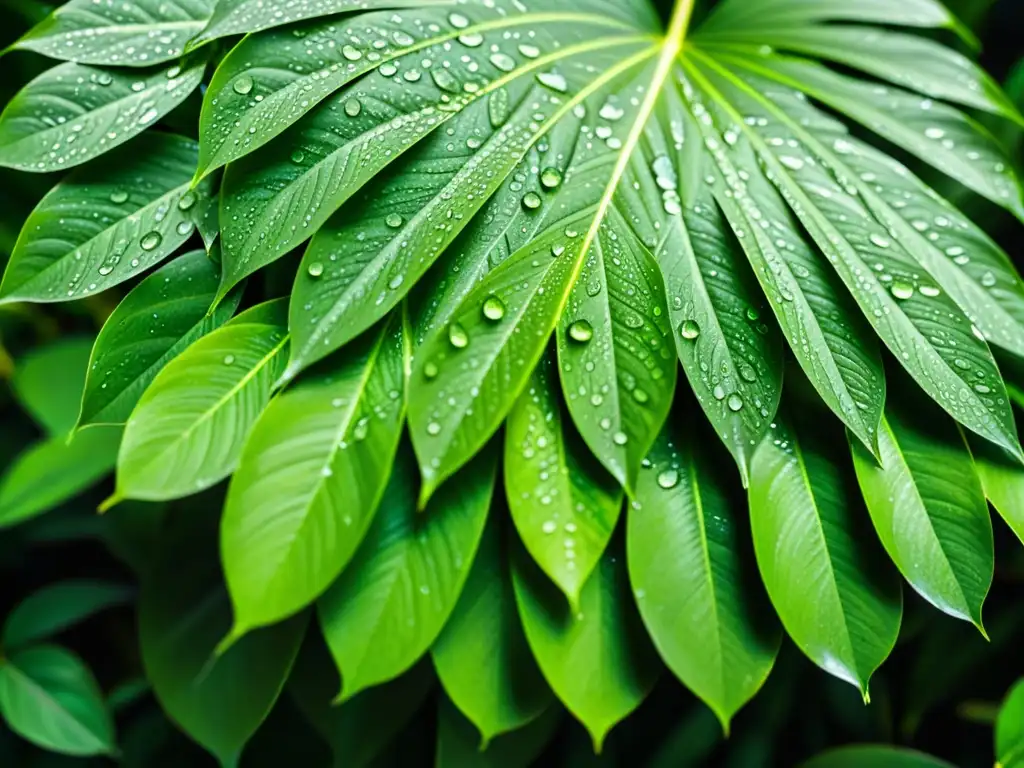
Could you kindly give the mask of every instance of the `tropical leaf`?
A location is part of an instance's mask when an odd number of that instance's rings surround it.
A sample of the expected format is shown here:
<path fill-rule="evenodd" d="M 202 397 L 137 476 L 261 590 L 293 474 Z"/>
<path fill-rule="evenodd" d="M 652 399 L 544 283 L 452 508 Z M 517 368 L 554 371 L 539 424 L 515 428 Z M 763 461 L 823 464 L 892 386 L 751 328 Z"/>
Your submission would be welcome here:
<path fill-rule="evenodd" d="M 231 483 L 221 524 L 222 560 L 235 611 L 235 638 L 254 627 L 274 623 L 314 601 L 332 584 L 351 558 L 370 525 L 385 490 L 397 449 L 404 415 L 406 342 L 400 315 L 326 363 L 320 376 L 305 380 L 271 403 L 252 430 Z"/>
<path fill-rule="evenodd" d="M 55 437 L 64 437 L 74 428 L 76 419 L 75 400 L 80 399 L 89 365 L 89 351 L 93 341 L 87 337 L 70 337 L 38 349 L 17 361 L 11 383 L 13 393 L 21 405 L 48 434 Z"/>
<path fill-rule="evenodd" d="M 1019 681 L 1011 690 L 1002 704 L 996 724 L 995 733 L 995 748 L 998 768 L 1017 768 L 1024 763 L 1024 681 Z"/>
<path fill-rule="evenodd" d="M 557 706 L 550 707 L 528 724 L 516 730 L 498 737 L 483 749 L 476 739 L 476 734 L 470 724 L 449 701 L 442 699 L 439 705 L 437 743 L 435 761 L 436 768 L 528 768 L 535 763 L 553 737 L 563 718 L 564 712 Z"/>
<path fill-rule="evenodd" d="M 128 602 L 133 594 L 133 590 L 122 585 L 94 580 L 69 580 L 51 585 L 31 595 L 16 606 L 6 619 L 3 626 L 2 644 L 5 649 L 12 650 L 28 643 L 50 637 L 108 608 Z"/>
<path fill-rule="evenodd" d="M 277 300 L 254 307 L 192 345 L 161 371 L 140 399 L 127 424 L 118 459 L 117 490 L 111 502 L 127 498 L 154 501 L 189 495 L 225 479 L 236 467 L 251 427 L 269 402 L 273 386 L 283 367 L 283 352 L 288 342 L 284 314 L 284 301 Z"/>
<path fill-rule="evenodd" d="M 109 156 L 103 164 L 81 168 L 47 194 L 26 221 L 0 285 L 0 301 L 66 301 L 94 294 L 139 275 L 168 256 L 189 239 L 195 229 L 190 213 L 209 192 L 209 184 L 190 190 L 189 185 L 196 161 L 197 145 L 190 140 L 169 134 L 149 133 Z"/>
<path fill-rule="evenodd" d="M 974 462 L 974 466 L 988 500 L 1021 541 L 1024 542 L 1024 469 L 1019 460 L 996 447 L 977 439 L 968 439 Z"/>

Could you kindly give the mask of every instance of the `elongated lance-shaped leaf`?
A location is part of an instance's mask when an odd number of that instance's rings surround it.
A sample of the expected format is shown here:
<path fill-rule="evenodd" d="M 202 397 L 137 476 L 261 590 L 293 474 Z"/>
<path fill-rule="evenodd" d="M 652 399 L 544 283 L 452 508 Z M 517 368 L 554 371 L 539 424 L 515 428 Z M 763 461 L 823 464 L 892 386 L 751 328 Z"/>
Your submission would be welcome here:
<path fill-rule="evenodd" d="M 129 498 L 154 501 L 190 495 L 221 481 L 235 469 L 251 427 L 269 402 L 273 385 L 282 372 L 288 339 L 285 322 L 285 300 L 275 300 L 252 308 L 195 343 L 163 369 L 143 395 L 129 419 L 119 455 L 116 492 L 110 503 Z"/>
<path fill-rule="evenodd" d="M 29 50 L 54 58 L 89 64 L 99 64 L 132 67 L 144 67 L 180 58 L 188 40 L 202 29 L 213 5 L 214 0 L 134 0 L 124 3 L 71 0 L 61 6 L 17 41 L 11 48 Z"/>
<path fill-rule="evenodd" d="M 687 69 L 707 95 L 708 105 L 717 110 L 751 141 L 770 176 L 796 216 L 831 263 L 881 339 L 922 388 L 961 424 L 1019 455 L 1020 449 L 1000 375 L 986 343 L 951 297 L 937 288 L 936 283 L 907 250 L 908 246 L 872 216 L 854 193 L 847 190 L 842 176 L 833 175 L 823 147 L 775 102 L 765 98 L 754 85 L 737 75 L 702 55 L 700 70 L 692 65 Z M 789 94 L 785 100 L 802 103 L 801 99 Z"/>
<path fill-rule="evenodd" d="M 126 421 L 143 393 L 162 368 L 192 343 L 229 320 L 242 297 L 238 290 L 212 312 L 208 313 L 219 282 L 219 269 L 203 251 L 194 251 L 175 259 L 146 278 L 125 297 L 106 321 L 92 349 L 78 423 L 79 427 L 102 424 L 120 424 Z"/>
<path fill-rule="evenodd" d="M 15 651 L 0 663 L 0 711 L 11 730 L 43 749 L 75 756 L 112 754 L 116 751 L 113 723 L 98 685 L 90 671 L 76 655 L 58 646 L 41 645 Z"/>
<path fill-rule="evenodd" d="M 443 488 L 423 512 L 417 512 L 415 484 L 408 481 L 415 469 L 409 448 L 399 451 L 392 478 L 375 519 L 354 559 L 317 604 L 322 631 L 340 672 L 343 687 L 338 700 L 347 700 L 365 688 L 394 679 L 412 666 L 432 645 L 455 608 L 473 562 L 487 519 L 495 483 L 496 457 L 494 450 L 483 451 L 464 473 Z"/>
<path fill-rule="evenodd" d="M 54 172 L 77 166 L 103 154 L 141 133 L 187 98 L 202 80 L 206 62 L 199 61 L 184 69 L 180 66 L 138 72 L 106 69 L 72 63 L 63 64 L 39 75 L 10 100 L 0 117 L 0 166 L 35 172 Z"/>
<path fill-rule="evenodd" d="M 569 711 L 586 727 L 592 738 L 595 751 L 599 753 L 609 731 L 641 704 L 656 682 L 659 666 L 637 613 L 621 553 L 607 553 L 584 587 L 578 608 L 571 608 L 521 547 L 516 546 L 513 559 L 513 576 L 517 601 L 526 636 L 540 668 L 552 689 Z"/>
<path fill-rule="evenodd" d="M 129 602 L 134 594 L 130 587 L 105 581 L 82 579 L 75 579 L 54 583 L 34 593 L 17 605 L 9 614 L 3 623 L 2 644 L 9 650 L 48 638 L 87 619 L 103 610 Z"/>
<path fill-rule="evenodd" d="M 214 6 L 212 16 L 202 31 L 189 41 L 187 49 L 192 50 L 208 42 L 222 37 L 248 34 L 305 20 L 350 12 L 389 9 L 420 8 L 431 5 L 452 6 L 452 0 L 280 0 L 270 4 L 262 0 L 219 0 Z"/>
<path fill-rule="evenodd" d="M 139 275 L 164 259 L 187 241 L 194 231 L 190 213 L 210 191 L 207 183 L 189 191 L 189 182 L 196 163 L 197 145 L 189 139 L 161 133 L 148 133 L 120 149 L 102 163 L 79 169 L 47 194 L 26 221 L 0 284 L 0 302 L 21 301 L 50 302 L 73 300 L 97 293 Z"/>
<path fill-rule="evenodd" d="M 915 387 L 890 400 L 880 434 L 880 463 L 853 444 L 854 463 L 861 490 L 882 545 L 906 579 L 925 599 L 948 614 L 975 623 L 982 631 L 982 606 L 993 578 L 994 560 L 993 532 L 986 499 L 966 444 L 957 425 L 930 402 L 921 403 Z"/>
<path fill-rule="evenodd" d="M 520 729 L 536 719 L 553 704 L 553 697 L 529 650 L 518 614 L 504 539 L 506 527 L 498 515 L 491 515 L 472 569 L 455 609 L 431 650 L 435 668 L 448 696 L 479 731 L 482 746 L 488 744 L 494 737 Z"/>
<path fill-rule="evenodd" d="M 723 473 L 713 466 L 714 454 L 695 449 L 704 433 L 692 434 L 693 426 L 673 417 L 659 437 L 640 476 L 635 499 L 628 512 L 627 557 L 630 580 L 642 619 L 660 656 L 681 681 L 712 708 L 727 733 L 732 716 L 757 693 L 771 671 L 782 636 L 755 574 L 750 573 L 749 542 L 742 496 L 731 499 Z"/>
<path fill-rule="evenodd" d="M 505 484 L 513 522 L 530 555 L 565 595 L 573 607 L 578 605 L 581 591 L 604 552 L 618 521 L 623 501 L 622 489 L 592 456 L 567 418 L 556 379 L 558 371 L 556 362 L 550 354 L 539 365 L 509 415 L 505 441 Z"/>
<path fill-rule="evenodd" d="M 756 559 L 765 587 L 788 634 L 805 654 L 825 671 L 858 687 L 867 699 L 869 679 L 893 649 L 902 619 L 902 598 L 898 575 L 865 525 L 867 520 L 850 473 L 843 464 L 843 452 L 834 435 L 803 429 L 799 434 L 780 422 L 758 449 L 753 459 L 749 500 Z"/>
<path fill-rule="evenodd" d="M 252 628 L 276 622 L 312 602 L 329 587 L 354 554 L 375 513 L 388 480 L 400 436 L 405 407 L 406 344 L 400 311 L 381 327 L 327 361 L 312 376 L 273 401 L 255 424 L 230 485 L 221 526 L 222 561 L 236 614 L 232 640 Z"/>
<path fill-rule="evenodd" d="M 811 24 L 829 21 L 860 22 L 928 29 L 950 29 L 977 48 L 978 42 L 972 33 L 938 0 L 907 0 L 896 5 L 886 0 L 863 0 L 855 4 L 823 2 L 819 0 L 765 0 L 754 6 L 744 0 L 729 0 L 720 4 L 713 15 L 700 28 L 701 36 L 749 35 L 753 29 L 768 30 L 801 28 Z"/>

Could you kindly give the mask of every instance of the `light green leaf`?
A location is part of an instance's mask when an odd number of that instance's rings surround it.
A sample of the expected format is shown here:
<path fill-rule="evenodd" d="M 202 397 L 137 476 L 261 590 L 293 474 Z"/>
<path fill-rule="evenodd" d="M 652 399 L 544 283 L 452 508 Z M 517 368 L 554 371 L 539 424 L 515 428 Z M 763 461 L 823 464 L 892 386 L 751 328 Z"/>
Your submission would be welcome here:
<path fill-rule="evenodd" d="M 195 341 L 220 326 L 232 316 L 241 298 L 241 291 L 235 292 L 212 312 L 208 313 L 219 283 L 219 269 L 203 251 L 194 251 L 175 259 L 146 278 L 125 297 L 106 321 L 93 347 L 78 423 L 80 427 L 99 424 L 120 424 L 126 421 L 145 390 L 164 366 Z"/>
<path fill-rule="evenodd" d="M 210 41 L 227 36 L 248 34 L 309 19 L 349 12 L 382 9 L 420 8 L 431 5 L 451 5 L 451 0 L 280 0 L 271 4 L 261 0 L 219 0 L 214 7 L 212 17 L 204 28 L 188 43 L 187 50 L 192 50 Z"/>
<path fill-rule="evenodd" d="M 0 285 L 0 303 L 21 300 L 40 302 L 68 301 L 97 293 L 143 273 L 179 248 L 195 231 L 188 212 L 209 194 L 209 184 L 190 191 L 189 184 L 196 163 L 197 145 L 190 140 L 172 135 L 149 132 L 99 163 L 78 170 L 47 194 L 27 220 Z"/>
<path fill-rule="evenodd" d="M 38 746 L 53 751 L 76 756 L 111 754 L 115 751 L 113 722 L 105 707 L 100 690 L 90 671 L 77 656 L 62 648 L 54 646 L 39 646 L 15 652 L 0 662 L 0 712 L 12 730 Z"/>
<path fill-rule="evenodd" d="M 200 508 L 186 511 L 205 528 L 176 518 L 176 527 L 163 533 L 162 546 L 152 570 L 143 580 L 139 611 L 139 641 L 146 675 L 163 710 L 194 740 L 215 756 L 224 768 L 236 768 L 244 746 L 269 713 L 283 687 L 301 645 L 308 621 L 307 613 L 275 626 L 250 633 L 222 655 L 214 655 L 215 646 L 231 627 L 230 603 L 219 574 L 214 537 L 205 530 L 215 524 L 214 510 Z"/>
<path fill-rule="evenodd" d="M 288 689 L 301 711 L 334 752 L 334 768 L 364 768 L 372 764 L 393 741 L 424 703 L 436 680 L 429 663 L 426 659 L 393 681 L 367 689 L 340 706 L 331 704 L 339 688 L 337 672 L 326 649 L 319 645 L 301 653 L 289 678 Z"/>
<path fill-rule="evenodd" d="M 48 586 L 34 593 L 17 605 L 6 618 L 3 627 L 2 645 L 8 652 L 27 643 L 48 638 L 108 608 L 126 603 L 131 599 L 134 591 L 129 587 L 108 582 L 84 579 L 63 581 Z"/>
<path fill-rule="evenodd" d="M 963 437 L 955 424 L 932 404 L 919 402 L 919 394 L 908 392 L 904 399 L 890 403 L 879 434 L 880 464 L 857 444 L 852 445 L 854 463 L 861 490 L 881 543 L 906 579 L 923 597 L 945 613 L 972 622 L 982 630 L 982 606 L 993 578 L 994 552 L 992 525 L 985 496 Z"/>
<path fill-rule="evenodd" d="M 202 80 L 206 62 L 199 62 L 184 70 L 179 65 L 169 69 L 139 71 L 110 70 L 72 63 L 63 64 L 39 75 L 9 101 L 0 117 L 0 166 L 35 172 L 54 172 L 80 165 L 111 150 L 144 131 L 186 99 Z"/>
<path fill-rule="evenodd" d="M 235 613 L 234 637 L 289 616 L 316 599 L 332 584 L 352 557 L 371 522 L 385 490 L 399 442 L 404 416 L 406 345 L 400 312 L 390 322 L 329 360 L 312 376 L 273 401 L 255 424 L 230 485 L 221 526 L 222 559 Z"/>
<path fill-rule="evenodd" d="M 13 393 L 21 405 L 46 432 L 55 437 L 66 437 L 76 424 L 75 401 L 80 399 L 88 366 L 92 339 L 88 337 L 69 337 L 36 349 L 17 361 L 11 384 Z"/>
<path fill-rule="evenodd" d="M 551 355 L 542 361 L 509 416 L 505 442 L 505 485 L 513 520 L 521 538 L 534 560 L 564 593 L 572 605 L 578 605 L 581 590 L 604 552 L 618 521 L 623 501 L 622 489 L 596 461 L 567 420 L 556 380 L 557 368 Z"/>
<path fill-rule="evenodd" d="M 531 722 L 516 730 L 502 735 L 482 749 L 471 724 L 450 701 L 442 697 L 439 706 L 435 768 L 528 768 L 536 762 L 550 741 L 554 738 L 563 718 L 563 710 L 557 705 L 552 705 Z"/>
<path fill-rule="evenodd" d="M 824 753 L 802 764 L 800 768 L 954 768 L 951 764 L 923 753 L 907 749 L 888 746 L 859 745 L 835 749 Z"/>
<path fill-rule="evenodd" d="M 1017 683 L 1010 691 L 1003 703 L 995 726 L 995 748 L 997 759 L 997 768 L 1020 768 L 1024 763 L 1024 680 Z"/>
<path fill-rule="evenodd" d="M 988 500 L 1021 541 L 1024 542 L 1024 467 L 1019 460 L 999 448 L 974 438 L 967 438 L 974 461 L 974 466 Z"/>
<path fill-rule="evenodd" d="M 370 530 L 352 562 L 319 602 L 319 614 L 323 633 L 340 672 L 343 687 L 338 699 L 346 701 L 367 687 L 393 679 L 411 667 L 432 645 L 455 607 L 473 561 L 486 522 L 495 480 L 495 463 L 492 450 L 482 453 L 458 479 L 448 483 L 425 510 L 417 513 L 412 461 L 406 449 L 398 457 L 391 481 Z"/>
<path fill-rule="evenodd" d="M 605 553 L 593 575 L 584 586 L 578 608 L 572 610 L 522 548 L 517 547 L 513 563 L 513 577 L 519 611 L 530 647 L 549 685 L 568 710 L 587 728 L 593 740 L 595 752 L 599 752 L 609 731 L 638 707 L 653 687 L 659 672 L 659 667 L 636 610 L 621 554 Z"/>
<path fill-rule="evenodd" d="M 858 687 L 867 699 L 869 678 L 891 652 L 899 630 L 902 612 L 902 596 L 896 572 L 886 561 L 870 530 L 865 530 L 866 519 L 849 472 L 840 464 L 834 438 L 803 429 L 799 434 L 781 423 L 773 430 L 757 450 L 753 459 L 749 502 L 756 557 L 764 585 L 787 632 L 801 650 L 822 669 Z"/>
<path fill-rule="evenodd" d="M 14 44 L 12 48 L 30 50 L 54 58 L 93 64 L 105 64 L 123 66 L 146 66 L 176 59 L 181 56 L 187 41 L 202 29 L 214 0 L 176 0 L 172 3 L 161 0 L 135 0 L 123 3 L 110 2 L 102 3 L 95 0 L 71 0 L 56 9 L 53 13 Z"/>
<path fill-rule="evenodd" d="M 501 522 L 493 515 L 486 529 L 468 579 L 454 611 L 431 650 L 435 667 L 448 696 L 458 708 L 478 729 L 484 746 L 500 735 L 522 728 L 538 718 L 553 703 L 553 698 L 530 653 L 517 612 Z"/>
<path fill-rule="evenodd" d="M 674 674 L 715 712 L 727 733 L 732 716 L 757 693 L 773 667 L 781 636 L 758 582 L 748 566 L 749 536 L 741 497 L 730 496 L 730 481 L 713 461 L 718 455 L 698 450 L 703 434 L 693 432 L 694 426 L 671 419 L 653 448 L 638 481 L 636 497 L 628 512 L 627 557 L 630 579 L 642 619 L 657 650 Z"/>
<path fill-rule="evenodd" d="M 198 341 L 171 362 L 156 376 L 129 418 L 119 456 L 115 500 L 130 498 L 154 501 L 186 496 L 220 482 L 235 469 L 250 429 L 269 402 L 273 385 L 281 373 L 288 339 L 285 320 L 286 300 L 276 300 L 254 307 Z"/>
<path fill-rule="evenodd" d="M 15 459 L 0 479 L 0 529 L 19 523 L 44 513 L 73 497 L 97 483 L 114 469 L 123 430 L 115 427 L 101 427 L 76 435 L 69 444 L 67 436 L 59 435 L 31 445 Z"/>

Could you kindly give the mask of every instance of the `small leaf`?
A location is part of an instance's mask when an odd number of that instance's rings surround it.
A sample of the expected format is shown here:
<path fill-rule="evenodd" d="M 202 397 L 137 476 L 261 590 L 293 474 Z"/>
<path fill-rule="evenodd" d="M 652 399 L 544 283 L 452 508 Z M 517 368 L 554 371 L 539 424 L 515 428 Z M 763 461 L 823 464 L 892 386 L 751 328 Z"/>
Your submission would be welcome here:
<path fill-rule="evenodd" d="M 125 586 L 112 583 L 92 580 L 69 580 L 50 585 L 34 593 L 17 605 L 8 616 L 3 626 L 2 646 L 8 651 L 31 642 L 46 639 L 108 608 L 126 603 L 133 597 L 134 590 Z"/>
<path fill-rule="evenodd" d="M 609 731 L 638 707 L 653 687 L 660 670 L 630 593 L 626 569 L 621 556 L 607 552 L 583 588 L 578 609 L 570 610 L 561 596 L 521 547 L 517 547 L 513 562 L 514 584 L 519 611 L 530 647 L 549 685 L 568 710 L 586 727 L 592 737 L 595 752 L 599 752 Z"/>
<path fill-rule="evenodd" d="M 221 525 L 222 558 L 235 612 L 234 636 L 289 616 L 318 598 L 335 580 L 354 554 L 372 520 L 385 489 L 398 446 L 404 414 L 405 343 L 400 312 L 390 322 L 332 358 L 313 375 L 273 401 L 254 426 L 230 486 Z"/>
<path fill-rule="evenodd" d="M 30 446 L 14 460 L 0 480 L 0 529 L 24 521 L 48 511 L 94 485 L 114 469 L 123 431 L 116 427 L 100 427 L 77 435 L 69 442 L 65 436 L 53 437 Z"/>
<path fill-rule="evenodd" d="M 411 667 L 433 644 L 455 607 L 473 561 L 488 515 L 495 479 L 494 451 L 484 451 L 458 479 L 445 485 L 423 512 L 417 512 L 414 484 L 409 481 L 415 471 L 408 450 L 400 451 L 391 481 L 373 523 L 353 561 L 319 602 L 319 614 L 323 632 L 341 675 L 343 688 L 339 698 L 344 702 L 367 687 L 393 679 Z"/>
<path fill-rule="evenodd" d="M 644 623 L 658 652 L 674 674 L 715 712 L 727 733 L 732 716 L 758 692 L 773 667 L 781 636 L 755 575 L 752 582 L 744 555 L 749 547 L 749 532 L 744 521 L 746 510 L 729 495 L 730 484 L 711 454 L 697 449 L 704 433 L 693 434 L 693 426 L 671 421 L 657 441 L 639 478 L 635 500 L 628 512 L 627 555 L 631 585 Z"/>
<path fill-rule="evenodd" d="M 226 322 L 234 312 L 241 298 L 241 292 L 235 292 L 212 312 L 208 313 L 219 283 L 219 270 L 203 251 L 194 251 L 178 257 L 139 283 L 120 303 L 103 326 L 93 348 L 81 408 L 79 426 L 102 424 L 120 424 L 126 421 L 143 393 L 162 368 L 195 341 Z"/>
<path fill-rule="evenodd" d="M 993 533 L 986 498 L 963 437 L 954 422 L 936 407 L 917 398 L 891 401 L 879 433 L 880 465 L 858 445 L 852 445 L 854 464 L 862 493 L 881 542 L 897 567 L 919 594 L 942 611 L 982 627 L 982 605 L 992 581 L 994 565 Z"/>
<path fill-rule="evenodd" d="M 552 704 L 553 698 L 530 653 L 518 615 L 502 533 L 502 524 L 493 515 L 486 529 L 468 579 L 455 609 L 431 650 L 436 669 L 448 696 L 479 731 L 484 745 L 500 735 L 527 726 Z"/>
<path fill-rule="evenodd" d="M 550 706 L 531 722 L 514 731 L 499 736 L 482 750 L 471 725 L 450 701 L 442 697 L 439 706 L 435 768 L 528 768 L 535 764 L 549 743 L 554 738 L 563 719 L 563 710 L 557 705 Z"/>
<path fill-rule="evenodd" d="M 250 429 L 270 400 L 272 386 L 282 372 L 287 341 L 284 299 L 256 306 L 193 344 L 160 372 L 141 398 L 129 419 L 118 459 L 116 499 L 130 498 L 155 501 L 187 496 L 221 481 L 235 469 Z"/>
<path fill-rule="evenodd" d="M 976 438 L 967 438 L 974 461 L 974 466 L 988 500 L 1021 541 L 1024 542 L 1024 469 L 1019 460 L 995 446 Z"/>
<path fill-rule="evenodd" d="M 12 48 L 30 50 L 54 58 L 86 63 L 125 66 L 146 66 L 180 58 L 187 41 L 202 29 L 213 5 L 213 0 L 177 0 L 173 3 L 160 0 L 133 0 L 129 3 L 98 3 L 93 0 L 71 0 L 61 6 L 14 44 Z"/>
<path fill-rule="evenodd" d="M 12 730 L 42 748 L 69 755 L 82 756 L 111 754 L 115 751 L 113 722 L 104 704 L 100 690 L 90 671 L 77 656 L 60 647 L 44 645 L 18 651 L 0 662 L 0 712 Z"/>
<path fill-rule="evenodd" d="M 167 134 L 150 132 L 109 156 L 103 163 L 90 165 L 73 173 L 44 197 L 26 222 L 0 285 L 0 303 L 20 300 L 40 302 L 66 301 L 97 293 L 145 272 L 180 247 L 195 232 L 188 209 L 210 193 L 207 184 L 190 191 L 189 186 L 196 160 L 197 145 L 188 139 Z"/>
<path fill-rule="evenodd" d="M 995 728 L 995 750 L 997 758 L 997 768 L 1020 768 L 1024 763 L 1024 679 L 1013 687 L 1002 704 Z"/>
<path fill-rule="evenodd" d="M 0 118 L 0 166 L 35 172 L 60 171 L 80 165 L 119 146 L 144 131 L 181 103 L 196 89 L 203 77 L 205 61 L 184 70 L 178 66 L 168 69 L 138 71 L 110 70 L 72 63 L 67 63 L 46 71 L 33 80 L 9 101 Z"/>
<path fill-rule="evenodd" d="M 894 648 L 902 617 L 902 600 L 898 576 L 861 522 L 866 522 L 852 479 L 838 460 L 834 441 L 805 429 L 798 433 L 782 423 L 760 445 L 753 459 L 749 501 L 755 551 L 763 582 L 788 634 L 805 654 L 825 671 L 858 687 L 867 699 L 869 678 Z"/>
<path fill-rule="evenodd" d="M 844 747 L 826 752 L 802 764 L 800 768 L 954 768 L 951 764 L 917 751 L 887 746 L 875 746 L 865 745 Z"/>
<path fill-rule="evenodd" d="M 578 605 L 581 590 L 599 561 L 613 533 L 622 508 L 623 494 L 617 483 L 594 458 L 568 421 L 557 386 L 555 361 L 550 355 L 539 364 L 526 391 L 520 396 L 508 418 L 505 446 L 505 484 L 513 521 L 527 549 L 535 561 L 565 594 L 571 605 Z"/>
<path fill-rule="evenodd" d="M 75 401 L 80 400 L 88 365 L 92 339 L 85 337 L 69 337 L 36 349 L 17 361 L 13 378 L 11 383 L 13 392 L 23 408 L 53 437 L 66 437 L 76 423 Z"/>

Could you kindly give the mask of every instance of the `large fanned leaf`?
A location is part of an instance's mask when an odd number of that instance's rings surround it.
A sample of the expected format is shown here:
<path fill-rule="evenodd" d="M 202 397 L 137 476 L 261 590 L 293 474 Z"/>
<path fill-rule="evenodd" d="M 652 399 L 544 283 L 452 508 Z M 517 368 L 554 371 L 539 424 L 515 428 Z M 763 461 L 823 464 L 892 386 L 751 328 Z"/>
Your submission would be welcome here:
<path fill-rule="evenodd" d="M 862 493 L 883 546 L 906 579 L 924 598 L 946 613 L 982 626 L 982 605 L 992 581 L 994 564 L 993 533 L 986 498 L 963 437 L 954 423 L 930 403 L 920 403 L 916 392 L 890 403 L 879 434 L 880 464 L 857 445 L 853 446 L 854 463 Z"/>
<path fill-rule="evenodd" d="M 127 424 L 118 460 L 116 499 L 164 500 L 189 495 L 219 482 L 235 469 L 251 427 L 269 402 L 273 385 L 283 369 L 287 336 L 285 322 L 285 300 L 277 300 L 254 307 L 192 345 L 160 372 L 138 403 Z"/>
<path fill-rule="evenodd" d="M 166 134 L 148 133 L 107 157 L 103 163 L 90 165 L 75 172 L 46 195 L 26 221 L 0 285 L 0 302 L 23 300 L 41 302 L 67 301 L 96 293 L 142 274 L 180 247 L 195 231 L 191 213 L 209 193 L 208 183 L 190 191 L 189 186 L 196 162 L 197 146 L 192 140 Z"/>
<path fill-rule="evenodd" d="M 788 634 L 803 652 L 824 670 L 858 687 L 867 699 L 869 679 L 893 649 L 901 622 L 902 600 L 898 577 L 873 538 L 849 471 L 840 463 L 844 455 L 834 436 L 804 429 L 798 434 L 785 424 L 778 424 L 754 455 L 749 498 L 752 530 L 758 566 L 767 591 Z"/>
<path fill-rule="evenodd" d="M 232 316 L 241 298 L 241 291 L 236 292 L 212 312 L 208 312 L 219 283 L 219 270 L 205 252 L 195 251 L 175 259 L 146 278 L 125 297 L 106 321 L 93 347 L 78 420 L 79 427 L 100 424 L 120 424 L 126 421 L 143 393 L 162 368 L 193 342 L 220 326 Z"/>
<path fill-rule="evenodd" d="M 60 647 L 44 645 L 17 651 L 0 661 L 0 712 L 12 730 L 42 748 L 71 755 L 84 756 L 115 753 L 114 725 L 93 675 L 77 656 Z"/>
<path fill-rule="evenodd" d="M 676 420 L 666 427 L 649 455 L 649 463 L 641 473 L 635 500 L 628 513 L 627 553 L 630 581 L 644 622 L 658 652 L 672 671 L 715 711 L 727 733 L 732 716 L 757 693 L 772 668 L 781 638 L 759 583 L 748 567 L 749 533 L 746 529 L 743 497 L 730 496 L 728 483 L 712 460 L 718 455 L 696 449 L 700 438 Z"/>
<path fill-rule="evenodd" d="M 369 526 L 388 481 L 398 444 L 404 415 L 406 345 L 400 312 L 389 323 L 325 362 L 322 371 L 275 400 L 260 417 L 247 442 L 229 489 L 221 529 L 222 560 L 235 611 L 234 637 L 290 615 L 316 599 L 333 582 L 351 558 Z"/>
<path fill-rule="evenodd" d="M 526 391 L 521 395 L 509 416 L 505 442 L 504 476 L 509 505 L 514 523 L 530 555 L 563 592 L 573 606 L 578 604 L 581 590 L 599 561 L 615 529 L 623 503 L 623 493 L 614 480 L 595 460 L 567 420 L 555 380 L 557 369 L 552 359 L 545 359 L 537 368 Z"/>
<path fill-rule="evenodd" d="M 417 512 L 415 486 L 410 480 L 414 467 L 408 450 L 400 451 L 391 481 L 373 523 L 353 561 L 319 601 L 319 615 L 323 633 L 340 672 L 343 686 L 339 699 L 348 700 L 363 689 L 393 679 L 407 670 L 428 650 L 454 609 L 470 570 L 488 517 L 495 480 L 496 464 L 493 450 L 484 451 L 458 478 L 446 485 L 423 512 Z"/>
<path fill-rule="evenodd" d="M 54 172 L 80 165 L 124 143 L 155 123 L 190 95 L 202 79 L 206 62 L 200 62 L 183 71 L 181 67 L 140 72 L 110 70 L 70 63 L 48 70 L 32 81 L 9 102 L 0 117 L 0 165 L 24 171 Z"/>
<path fill-rule="evenodd" d="M 91 64 L 103 64 L 123 66 L 145 66 L 175 59 L 181 55 L 188 40 L 202 30 L 214 0 L 133 0 L 126 2 L 88 0 L 69 0 L 14 44 L 13 48 L 30 50 L 55 58 Z"/>
<path fill-rule="evenodd" d="M 553 691 L 570 712 L 586 727 L 592 738 L 595 751 L 599 753 L 609 731 L 641 704 L 656 682 L 660 668 L 646 635 L 631 594 L 625 565 L 620 552 L 607 552 L 583 589 L 578 606 L 571 608 L 522 548 L 514 548 L 513 575 L 517 602 L 527 639 L 540 668 Z"/>
<path fill-rule="evenodd" d="M 458 708 L 478 729 L 484 746 L 497 736 L 523 727 L 535 720 L 553 703 L 553 698 L 530 653 L 517 611 L 501 521 L 492 515 L 458 604 L 431 650 L 435 667 L 448 696 Z"/>

